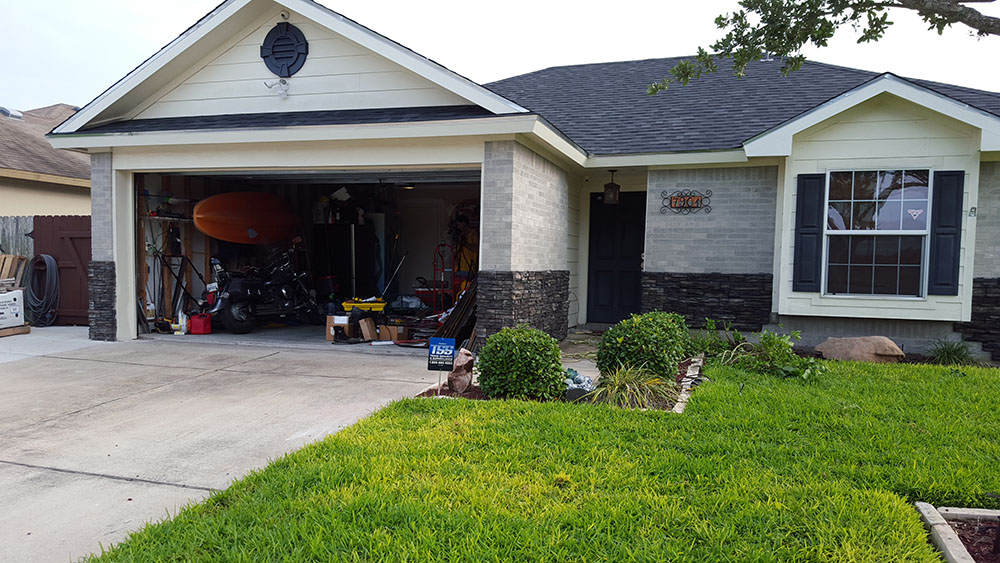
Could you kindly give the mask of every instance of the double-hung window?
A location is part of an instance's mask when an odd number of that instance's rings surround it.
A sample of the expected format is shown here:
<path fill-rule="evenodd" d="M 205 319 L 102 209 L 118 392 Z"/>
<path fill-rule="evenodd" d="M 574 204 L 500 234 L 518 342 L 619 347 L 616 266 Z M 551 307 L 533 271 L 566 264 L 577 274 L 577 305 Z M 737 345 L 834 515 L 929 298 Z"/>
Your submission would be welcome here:
<path fill-rule="evenodd" d="M 926 169 L 897 169 L 887 170 L 834 171 L 829 173 L 827 195 L 825 283 L 825 293 L 829 295 L 868 295 L 920 297 L 925 295 L 925 279 L 931 207 L 931 172 Z"/>

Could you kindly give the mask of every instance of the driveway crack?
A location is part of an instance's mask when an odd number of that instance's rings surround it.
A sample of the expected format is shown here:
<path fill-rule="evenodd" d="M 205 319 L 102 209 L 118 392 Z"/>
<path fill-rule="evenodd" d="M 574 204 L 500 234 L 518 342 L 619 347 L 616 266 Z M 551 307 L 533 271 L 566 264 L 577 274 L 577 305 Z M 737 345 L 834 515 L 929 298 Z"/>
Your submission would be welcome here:
<path fill-rule="evenodd" d="M 210 492 L 214 492 L 221 489 L 177 483 L 116 475 L 76 470 L 24 463 L 0 459 L 0 464 L 55 472 L 67 474 L 84 476 L 130 482 L 149 484 Z"/>

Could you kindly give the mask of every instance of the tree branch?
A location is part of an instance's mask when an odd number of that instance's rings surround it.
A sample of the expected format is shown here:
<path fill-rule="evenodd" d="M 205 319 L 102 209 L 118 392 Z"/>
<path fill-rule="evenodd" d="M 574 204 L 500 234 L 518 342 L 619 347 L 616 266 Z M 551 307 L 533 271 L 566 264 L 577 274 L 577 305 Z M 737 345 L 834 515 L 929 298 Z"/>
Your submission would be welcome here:
<path fill-rule="evenodd" d="M 1000 35 L 1000 18 L 985 15 L 975 9 L 952 0 L 895 0 L 903 7 L 916 11 L 927 21 L 940 32 L 949 24 L 959 22 L 977 31 L 979 35 Z M 966 2 L 973 1 L 985 1 L 983 0 L 966 0 Z"/>

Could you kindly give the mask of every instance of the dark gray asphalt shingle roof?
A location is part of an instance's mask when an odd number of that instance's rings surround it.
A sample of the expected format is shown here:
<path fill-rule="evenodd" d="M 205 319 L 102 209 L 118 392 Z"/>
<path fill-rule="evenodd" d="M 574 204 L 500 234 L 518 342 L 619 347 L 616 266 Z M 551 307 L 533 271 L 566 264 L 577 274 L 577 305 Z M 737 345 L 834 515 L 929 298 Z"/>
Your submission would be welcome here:
<path fill-rule="evenodd" d="M 784 78 L 780 73 L 781 61 L 751 63 L 744 78 L 735 77 L 727 60 L 720 63 L 719 73 L 707 74 L 685 86 L 675 86 L 655 96 L 646 95 L 646 85 L 665 76 L 683 58 L 667 58 L 549 68 L 487 84 L 487 88 L 543 117 L 584 150 L 593 155 L 634 154 L 738 149 L 747 140 L 877 77 L 877 73 L 809 61 L 801 69 Z M 477 106 L 396 108 L 216 115 L 119 121 L 88 128 L 81 133 L 106 133 L 257 128 L 411 122 L 492 117 L 492 113 Z M 1000 117 L 1000 94 L 921 80 L 911 81 Z"/>
<path fill-rule="evenodd" d="M 453 120 L 488 117 L 494 117 L 493 113 L 478 106 L 452 106 L 316 111 L 213 115 L 166 118 L 140 119 L 114 122 L 85 129 L 80 133 L 110 133 L 236 129 L 329 125 L 368 124 L 413 122 L 437 120 Z"/>
<path fill-rule="evenodd" d="M 665 77 L 682 57 L 556 67 L 513 77 L 485 85 L 491 90 L 539 114 L 591 154 L 627 154 L 716 150 L 739 148 L 747 140 L 876 77 L 877 73 L 813 62 L 806 62 L 802 69 L 785 77 L 780 76 L 780 60 L 751 63 L 744 78 L 734 77 L 729 61 L 721 61 L 719 72 L 705 75 L 686 86 L 675 86 L 653 97 L 646 94 L 646 85 Z M 1000 116 L 1000 94 L 918 80 L 913 82 Z"/>

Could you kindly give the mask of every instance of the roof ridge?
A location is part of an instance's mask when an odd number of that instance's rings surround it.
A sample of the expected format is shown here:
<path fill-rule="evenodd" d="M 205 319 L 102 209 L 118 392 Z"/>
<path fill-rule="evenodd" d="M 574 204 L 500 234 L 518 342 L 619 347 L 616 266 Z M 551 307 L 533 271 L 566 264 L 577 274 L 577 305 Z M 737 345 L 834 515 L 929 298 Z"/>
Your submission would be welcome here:
<path fill-rule="evenodd" d="M 611 61 L 550 66 L 520 74 L 507 77 L 487 83 L 488 84 L 494 84 L 515 78 L 527 76 L 542 72 L 562 69 L 591 67 L 605 65 L 612 65 L 660 61 L 694 59 L 697 55 L 684 55 L 682 56 L 660 57 L 653 57 L 615 61 Z M 809 65 L 817 65 L 852 72 L 870 77 L 877 76 L 884 73 L 870 71 L 808 59 L 804 64 Z M 728 59 L 730 57 L 719 57 Z"/>
<path fill-rule="evenodd" d="M 607 65 L 634 63 L 656 61 L 664 61 L 676 59 L 679 60 L 690 57 L 684 56 L 679 57 L 655 57 L 617 61 L 611 61 L 588 63 L 584 63 L 561 65 L 550 66 L 520 74 L 507 77 L 487 83 L 487 84 L 494 84 L 515 78 L 527 76 L 547 71 L 559 69 L 589 67 Z"/>

